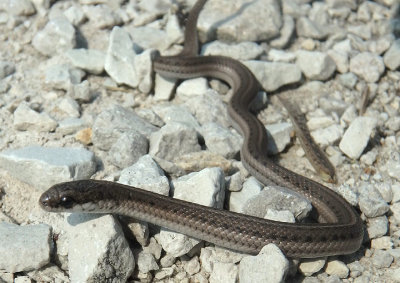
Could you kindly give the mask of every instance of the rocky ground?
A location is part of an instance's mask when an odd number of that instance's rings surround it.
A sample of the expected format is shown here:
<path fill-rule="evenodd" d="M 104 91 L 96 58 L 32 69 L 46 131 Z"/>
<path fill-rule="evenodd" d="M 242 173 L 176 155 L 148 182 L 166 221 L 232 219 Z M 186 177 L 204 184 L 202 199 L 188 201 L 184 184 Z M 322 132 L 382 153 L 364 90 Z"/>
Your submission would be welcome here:
<path fill-rule="evenodd" d="M 175 82 L 153 74 L 151 63 L 158 49 L 163 55 L 176 54 L 182 49 L 183 35 L 180 23 L 194 1 L 150 0 L 113 1 L 99 0 L 60 1 L 42 0 L 2 0 L 0 8 L 0 282 L 283 282 L 400 282 L 400 113 L 400 74 L 399 3 L 394 0 L 365 1 L 347 0 L 308 1 L 270 0 L 254 1 L 210 0 L 202 11 L 198 25 L 203 55 L 225 55 L 240 60 L 252 70 L 264 88 L 251 107 L 272 136 L 268 150 L 285 167 L 321 182 L 304 155 L 286 111 L 274 97 L 284 88 L 292 88 L 292 98 L 306 114 L 308 125 L 316 142 L 322 147 L 337 170 L 338 184 L 326 184 L 346 198 L 360 213 L 366 227 L 363 247 L 353 255 L 304 260 L 286 259 L 276 246 L 268 245 L 256 256 L 237 253 L 149 224 L 111 215 L 53 214 L 39 209 L 38 198 L 52 184 L 73 179 L 92 178 L 116 181 L 193 202 L 282 221 L 292 222 L 306 217 L 311 207 L 308 201 L 282 188 L 262 186 L 247 173 L 240 161 L 239 152 L 242 138 L 231 126 L 225 105 L 231 94 L 225 83 L 204 78 Z"/>

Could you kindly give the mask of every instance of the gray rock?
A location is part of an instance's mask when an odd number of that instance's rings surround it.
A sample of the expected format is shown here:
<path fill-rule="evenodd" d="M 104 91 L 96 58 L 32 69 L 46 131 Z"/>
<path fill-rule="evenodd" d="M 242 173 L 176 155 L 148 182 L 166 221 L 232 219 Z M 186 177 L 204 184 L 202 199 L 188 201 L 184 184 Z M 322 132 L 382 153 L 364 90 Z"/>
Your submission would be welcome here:
<path fill-rule="evenodd" d="M 112 146 L 109 153 L 111 162 L 115 165 L 120 168 L 124 168 L 131 165 L 136 162 L 139 158 L 147 153 L 148 149 L 148 141 L 146 137 L 141 134 L 137 132 L 132 131 L 128 133 L 123 133 L 118 139 Z"/>
<path fill-rule="evenodd" d="M 144 108 L 140 108 L 142 109 L 137 109 L 136 113 L 142 118 L 149 122 L 153 125 L 157 127 L 161 127 L 165 125 L 164 121 L 162 120 L 160 116 L 156 114 L 153 110 Z"/>
<path fill-rule="evenodd" d="M 353 159 L 358 159 L 367 145 L 371 135 L 377 124 L 377 119 L 370 117 L 357 117 L 351 124 L 344 134 L 342 139 L 339 145 L 339 147 L 343 153 L 345 153 L 349 157 Z"/>
<path fill-rule="evenodd" d="M 192 98 L 186 102 L 184 104 L 196 118 L 200 124 L 205 124 L 209 122 L 214 122 L 226 127 L 230 127 L 230 119 L 228 115 L 226 105 L 222 101 L 218 94 L 213 89 L 208 89 L 206 93 L 200 96 L 197 96 Z"/>
<path fill-rule="evenodd" d="M 258 256 L 248 256 L 243 258 L 240 263 L 239 268 L 239 280 L 241 283 L 256 282 L 284 282 L 286 276 L 289 270 L 289 261 L 285 257 L 278 247 L 272 244 L 263 247 Z"/>
<path fill-rule="evenodd" d="M 15 66 L 12 62 L 6 61 L 0 61 L 0 80 L 14 73 L 16 69 L 15 70 Z"/>
<path fill-rule="evenodd" d="M 311 132 L 311 134 L 316 143 L 322 147 L 326 147 L 326 146 L 335 144 L 338 141 L 342 138 L 343 134 L 343 128 L 336 124 L 324 128 L 318 129 Z"/>
<path fill-rule="evenodd" d="M 243 213 L 245 205 L 247 201 L 253 198 L 258 196 L 263 187 L 262 186 L 254 177 L 250 177 L 243 183 L 243 187 L 241 191 L 235 192 L 231 192 L 230 194 L 229 203 L 229 207 L 230 211 L 241 213 Z"/>
<path fill-rule="evenodd" d="M 61 98 L 56 100 L 52 109 L 51 112 L 52 115 L 58 118 L 61 117 L 71 117 L 76 118 L 80 117 L 80 107 L 78 103 L 73 99 L 69 97 L 64 97 L 66 98 Z"/>
<path fill-rule="evenodd" d="M 45 112 L 39 113 L 33 110 L 28 106 L 26 102 L 21 102 L 17 108 L 14 112 L 14 120 L 13 124 L 15 129 L 21 131 L 25 131 L 27 130 L 32 131 L 45 132 L 54 131 L 57 126 L 57 122 L 46 113 Z"/>
<path fill-rule="evenodd" d="M 121 227 L 111 214 L 102 216 L 86 214 L 73 214 L 69 216 L 68 221 L 71 225 L 68 229 L 69 235 L 68 258 L 69 275 L 72 282 L 103 282 L 111 278 L 118 278 L 118 282 L 125 282 L 134 270 L 135 264 L 134 257 L 125 238 Z"/>
<path fill-rule="evenodd" d="M 100 74 L 104 71 L 105 55 L 106 54 L 101 51 L 93 49 L 71 49 L 65 53 L 67 57 L 70 61 L 73 66 L 84 70 L 90 73 L 95 74 Z"/>
<path fill-rule="evenodd" d="M 397 40 L 393 42 L 390 48 L 385 54 L 383 58 L 385 65 L 391 70 L 397 70 L 400 65 L 400 39 L 397 39 Z"/>
<path fill-rule="evenodd" d="M 389 236 L 382 236 L 384 237 L 376 238 L 371 240 L 371 249 L 380 250 L 389 250 L 393 249 L 393 244 L 394 246 L 393 239 Z"/>
<path fill-rule="evenodd" d="M 287 85 L 301 81 L 301 70 L 295 64 L 275 62 L 248 61 L 243 63 L 253 72 L 253 73 L 261 84 L 265 91 L 272 91 L 276 90 L 282 86 Z"/>
<path fill-rule="evenodd" d="M 313 21 L 306 17 L 300 17 L 296 22 L 296 29 L 297 35 L 302 37 L 316 39 L 323 39 L 327 37 L 328 35 L 327 31 L 324 28 L 314 21 Z"/>
<path fill-rule="evenodd" d="M 350 71 L 354 73 L 362 78 L 366 81 L 372 83 L 377 82 L 385 70 L 385 66 L 382 57 L 369 52 L 362 52 L 350 59 Z"/>
<path fill-rule="evenodd" d="M 1 152 L 0 157 L 0 166 L 8 171 L 12 175 L 25 182 L 41 189 L 45 189 L 57 183 L 67 181 L 90 178 L 95 171 L 96 166 L 93 153 L 84 149 L 78 148 L 61 148 L 51 147 L 30 146 L 18 149 L 12 149 Z"/>
<path fill-rule="evenodd" d="M 382 236 L 387 235 L 386 234 L 388 230 L 388 220 L 386 216 L 382 216 L 380 217 L 372 218 L 368 219 L 368 223 L 367 227 L 368 235 L 370 239 L 378 238 Z"/>
<path fill-rule="evenodd" d="M 336 65 L 330 56 L 324 53 L 316 51 L 307 51 L 301 50 L 297 52 L 297 57 L 296 64 L 301 70 L 308 79 L 317 80 L 326 80 L 332 76 L 336 69 Z"/>
<path fill-rule="evenodd" d="M 218 55 L 227 56 L 233 58 L 237 60 L 250 60 L 258 58 L 264 51 L 261 46 L 254 42 L 242 42 L 235 44 L 229 44 L 224 42 L 218 41 L 214 41 L 210 43 L 203 44 L 201 54 L 206 56 L 207 55 Z"/>
<path fill-rule="evenodd" d="M 86 79 L 80 83 L 74 84 L 69 84 L 69 87 L 67 91 L 68 96 L 72 98 L 73 99 L 84 102 L 89 102 L 92 97 L 89 83 Z"/>
<path fill-rule="evenodd" d="M 267 209 L 266 213 L 264 216 L 265 219 L 273 220 L 275 221 L 291 223 L 295 223 L 295 218 L 292 212 L 291 212 L 287 210 L 283 210 L 279 211 L 274 209 Z"/>
<path fill-rule="evenodd" d="M 136 54 L 134 45 L 132 40 L 128 32 L 123 29 L 119 27 L 115 26 L 112 30 L 110 37 L 109 44 L 106 56 L 105 63 L 104 67 L 107 73 L 119 84 L 125 84 L 132 87 L 137 87 L 139 83 L 138 75 L 134 65 Z"/>
<path fill-rule="evenodd" d="M 143 273 L 147 273 L 151 271 L 159 270 L 159 267 L 154 257 L 152 254 L 142 251 L 137 255 L 137 264 L 139 271 Z"/>
<path fill-rule="evenodd" d="M 388 268 L 391 264 L 393 261 L 393 256 L 387 251 L 379 250 L 375 250 L 375 251 L 371 259 L 374 266 L 380 268 Z"/>
<path fill-rule="evenodd" d="M 397 180 L 400 180 L 400 154 L 397 152 L 393 152 L 390 156 L 386 162 L 384 167 L 386 170 L 389 176 Z"/>
<path fill-rule="evenodd" d="M 169 254 L 174 257 L 179 257 L 188 253 L 192 250 L 201 242 L 197 239 L 187 236 L 183 234 L 167 230 L 168 229 L 161 228 L 159 236 L 157 240 L 162 246 L 165 251 Z"/>
<path fill-rule="evenodd" d="M 354 73 L 348 72 L 350 73 L 345 73 L 340 75 L 339 78 L 340 83 L 344 86 L 350 89 L 352 89 L 354 88 L 356 84 L 358 79 L 356 75 Z"/>
<path fill-rule="evenodd" d="M 140 188 L 146 190 L 154 192 L 160 194 L 168 196 L 169 194 L 170 187 L 168 179 L 164 174 L 163 170 L 159 167 L 157 163 L 152 159 L 150 155 L 145 155 L 140 157 L 136 163 L 129 167 L 122 170 L 119 180 L 119 184 L 120 183 Z"/>
<path fill-rule="evenodd" d="M 70 23 L 75 26 L 79 26 L 80 25 L 87 19 L 81 6 L 77 5 L 73 5 L 64 11 L 64 13 L 63 13 Z"/>
<path fill-rule="evenodd" d="M 77 84 L 81 83 L 81 81 L 85 74 L 85 72 L 79 69 L 74 68 L 64 64 L 62 65 L 56 65 L 52 66 L 46 70 L 45 79 L 45 83 L 50 86 L 56 89 L 67 90 L 71 87 L 71 85 Z"/>
<path fill-rule="evenodd" d="M 7 12 L 15 16 L 29 16 L 35 14 L 36 11 L 34 6 L 31 1 L 27 0 L 8 0 L 6 5 L 7 5 Z"/>
<path fill-rule="evenodd" d="M 370 26 L 369 25 L 361 24 L 359 25 L 350 25 L 346 28 L 348 32 L 358 36 L 359 37 L 365 40 L 367 40 L 371 39 L 372 35 L 372 31 Z"/>
<path fill-rule="evenodd" d="M 283 151 L 290 142 L 291 140 L 291 133 L 293 130 L 292 124 L 288 123 L 284 122 L 284 123 L 271 124 L 266 126 L 268 136 L 267 153 L 273 155 Z"/>
<path fill-rule="evenodd" d="M 172 43 L 166 32 L 157 28 L 149 26 L 143 26 L 141 27 L 131 27 L 127 29 L 132 38 L 133 42 L 139 47 L 144 50 L 149 49 L 156 49 L 161 51 L 167 49 Z"/>
<path fill-rule="evenodd" d="M 283 62 L 287 63 L 292 62 L 296 59 L 296 57 L 295 53 L 291 52 L 289 52 L 277 49 L 270 49 L 268 53 L 268 59 L 274 62 Z"/>
<path fill-rule="evenodd" d="M 367 184 L 360 187 L 359 190 L 360 195 L 359 200 L 359 206 L 361 211 L 369 218 L 374 217 L 382 216 L 389 210 L 389 206 L 382 197 L 378 190 L 372 186 Z"/>
<path fill-rule="evenodd" d="M 108 5 L 100 4 L 98 5 L 84 5 L 83 8 L 85 14 L 91 23 L 93 23 L 95 27 L 100 29 L 105 28 L 110 28 L 122 24 L 123 22 L 120 16 L 111 9 Z"/>
<path fill-rule="evenodd" d="M 194 78 L 196 79 L 191 79 L 183 81 L 177 88 L 176 91 L 176 97 L 179 98 L 187 100 L 188 99 L 194 96 L 197 96 L 202 95 L 207 92 L 208 88 L 209 89 L 207 80 L 204 78 Z"/>
<path fill-rule="evenodd" d="M 333 275 L 335 275 L 339 277 L 340 278 L 347 278 L 349 273 L 349 270 L 345 263 L 341 262 L 343 261 L 335 260 L 329 260 L 327 263 L 325 270 L 326 273 L 332 276 Z"/>
<path fill-rule="evenodd" d="M 200 131 L 203 137 L 208 150 L 212 152 L 218 153 L 227 158 L 233 158 L 238 155 L 242 142 L 241 136 L 215 123 L 207 123 L 202 126 Z"/>
<path fill-rule="evenodd" d="M 276 38 L 273 39 L 269 42 L 271 47 L 278 48 L 280 49 L 286 47 L 292 37 L 293 33 L 295 29 L 295 23 L 293 19 L 290 15 L 284 14 L 283 17 L 283 25 L 281 29 L 280 30 L 280 35 Z"/>
<path fill-rule="evenodd" d="M 270 39 L 277 36 L 282 25 L 282 21 L 279 3 L 274 0 L 268 0 L 252 2 L 248 2 L 241 0 L 232 5 L 231 1 L 226 0 L 207 3 L 199 17 L 198 26 L 200 33 L 200 38 L 202 42 L 211 41 L 213 35 L 217 35 L 217 39 L 232 41 L 261 41 Z"/>
<path fill-rule="evenodd" d="M 63 135 L 68 135 L 73 134 L 82 129 L 86 126 L 86 124 L 82 119 L 78 118 L 67 118 L 59 122 L 59 124 L 56 130 L 57 132 L 62 134 Z"/>
<path fill-rule="evenodd" d="M 181 123 L 174 122 L 168 123 L 164 126 L 158 131 L 150 135 L 150 148 L 149 153 L 153 156 L 171 161 L 184 154 L 201 150 L 198 140 L 197 133 L 193 128 Z"/>
<path fill-rule="evenodd" d="M 1 94 L 4 93 L 8 92 L 10 90 L 11 86 L 9 83 L 4 80 L 0 80 L 0 92 Z"/>
<path fill-rule="evenodd" d="M 12 273 L 28 271 L 41 268 L 50 262 L 50 256 L 51 248 L 50 244 L 51 238 L 51 227 L 45 224 L 19 226 L 11 223 L 1 222 L 0 225 L 0 252 L 2 256 L 0 258 L 0 269 Z"/>
<path fill-rule="evenodd" d="M 43 30 L 39 31 L 32 39 L 32 44 L 36 50 L 44 55 L 51 56 L 56 54 L 60 54 L 66 51 L 75 47 L 76 43 L 76 38 L 75 29 L 67 19 L 63 17 L 59 17 L 51 20 L 47 23 Z"/>
<path fill-rule="evenodd" d="M 93 132 L 92 141 L 95 146 L 103 150 L 109 150 L 116 142 L 122 134 L 130 132 L 138 132 L 148 138 L 153 132 L 157 131 L 158 128 L 145 121 L 134 112 L 115 104 L 113 107 L 100 113 L 94 122 L 93 127 Z"/>
<path fill-rule="evenodd" d="M 167 101 L 171 99 L 172 98 L 176 83 L 177 79 L 172 79 L 166 78 L 156 73 L 155 76 L 154 98 L 154 100 L 159 101 Z"/>
<path fill-rule="evenodd" d="M 338 72 L 343 73 L 347 73 L 349 68 L 349 63 L 348 54 L 343 52 L 341 52 L 334 50 L 328 50 L 327 53 L 334 62 L 335 62 L 336 66 Z"/>
<path fill-rule="evenodd" d="M 139 82 L 138 89 L 143 93 L 148 93 L 152 90 L 153 86 L 153 75 L 152 70 L 153 60 L 158 52 L 155 50 L 145 50 L 145 51 L 137 55 L 135 58 L 134 66 L 138 76 Z"/>
<path fill-rule="evenodd" d="M 310 276 L 318 272 L 325 266 L 326 260 L 327 259 L 321 258 L 318 258 L 314 259 L 302 259 L 300 263 L 298 268 L 300 272 L 306 276 Z"/>
<path fill-rule="evenodd" d="M 189 127 L 196 129 L 200 128 L 200 126 L 196 119 L 185 106 L 181 105 L 172 105 L 168 106 L 154 106 L 153 109 L 162 119 L 165 123 L 179 123 L 187 125 Z"/>
<path fill-rule="evenodd" d="M 268 209 L 281 210 L 287 210 L 293 213 L 296 218 L 301 220 L 308 215 L 312 208 L 311 203 L 301 195 L 290 190 L 282 187 L 272 186 L 268 186 L 263 189 L 258 195 L 253 197 L 247 201 L 243 209 L 243 213 L 262 218 L 266 215 Z"/>
<path fill-rule="evenodd" d="M 238 278 L 239 268 L 236 264 L 232 263 L 216 262 L 213 265 L 213 269 L 210 275 L 209 282 L 212 283 L 224 282 L 229 283 L 233 283 L 238 282 Z"/>

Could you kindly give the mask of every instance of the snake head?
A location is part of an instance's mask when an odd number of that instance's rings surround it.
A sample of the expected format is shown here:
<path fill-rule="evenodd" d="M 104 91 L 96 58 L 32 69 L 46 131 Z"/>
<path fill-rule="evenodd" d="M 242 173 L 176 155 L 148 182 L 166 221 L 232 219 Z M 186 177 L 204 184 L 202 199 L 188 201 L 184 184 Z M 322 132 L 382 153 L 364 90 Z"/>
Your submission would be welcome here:
<path fill-rule="evenodd" d="M 41 195 L 39 202 L 40 205 L 44 210 L 54 212 L 63 211 L 67 211 L 73 208 L 76 203 L 76 201 L 74 197 L 75 193 L 70 189 L 68 184 L 69 182 L 57 184 L 53 186 Z"/>

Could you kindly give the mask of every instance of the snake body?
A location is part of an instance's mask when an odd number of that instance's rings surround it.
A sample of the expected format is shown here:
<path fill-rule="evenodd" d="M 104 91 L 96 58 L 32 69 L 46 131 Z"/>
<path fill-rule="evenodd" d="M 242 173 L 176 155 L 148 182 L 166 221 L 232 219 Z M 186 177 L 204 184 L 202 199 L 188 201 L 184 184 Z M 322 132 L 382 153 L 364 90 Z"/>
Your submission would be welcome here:
<path fill-rule="evenodd" d="M 260 88 L 259 83 L 249 69 L 237 60 L 221 56 L 198 56 L 196 24 L 198 15 L 207 0 L 199 0 L 191 10 L 185 32 L 185 45 L 183 51 L 177 56 L 159 56 L 152 61 L 155 71 L 163 76 L 182 79 L 203 76 L 216 78 L 224 81 L 231 86 L 233 94 L 228 106 L 228 112 L 236 127 L 244 137 L 241 153 L 242 162 L 251 174 L 264 184 L 274 184 L 286 187 L 302 194 L 311 201 L 315 210 L 313 214 L 319 223 L 284 223 L 212 208 L 160 195 L 129 186 L 107 181 L 85 180 L 56 184 L 42 195 L 39 201 L 41 206 L 46 210 L 55 212 L 78 211 L 93 213 L 113 213 L 129 216 L 156 224 L 231 249 L 253 254 L 258 253 L 265 244 L 274 243 L 289 257 L 302 257 L 306 258 L 353 253 L 359 249 L 363 238 L 363 228 L 361 219 L 353 208 L 340 196 L 328 188 L 310 179 L 295 173 L 271 161 L 265 154 L 267 135 L 264 125 L 253 115 L 249 112 L 249 106 Z"/>

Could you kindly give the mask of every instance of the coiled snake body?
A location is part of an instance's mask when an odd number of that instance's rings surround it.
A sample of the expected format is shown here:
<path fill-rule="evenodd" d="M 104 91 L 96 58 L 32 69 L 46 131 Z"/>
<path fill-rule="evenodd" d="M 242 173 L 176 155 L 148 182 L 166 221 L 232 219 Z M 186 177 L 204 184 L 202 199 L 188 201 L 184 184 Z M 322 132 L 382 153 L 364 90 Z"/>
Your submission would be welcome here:
<path fill-rule="evenodd" d="M 92 213 L 113 213 L 129 216 L 156 224 L 225 247 L 243 252 L 255 254 L 266 244 L 275 243 L 288 257 L 315 257 L 353 253 L 359 249 L 363 236 L 362 221 L 353 208 L 340 196 L 328 188 L 312 180 L 284 168 L 271 161 L 265 154 L 267 136 L 264 125 L 253 115 L 249 112 L 249 105 L 261 87 L 252 73 L 241 62 L 222 56 L 197 56 L 198 51 L 196 26 L 198 14 L 207 0 L 198 0 L 190 13 L 185 33 L 185 45 L 183 50 L 178 56 L 158 57 L 153 62 L 155 71 L 164 76 L 183 79 L 204 76 L 218 78 L 228 83 L 232 89 L 233 95 L 228 106 L 229 115 L 244 137 L 241 153 L 241 158 L 248 171 L 264 184 L 274 184 L 286 187 L 302 194 L 313 203 L 319 223 L 286 223 L 268 220 L 203 206 L 149 192 L 136 188 L 112 182 L 92 180 L 83 180 L 56 184 L 42 195 L 39 202 L 45 210 L 57 212 L 68 211 L 80 211 Z"/>

